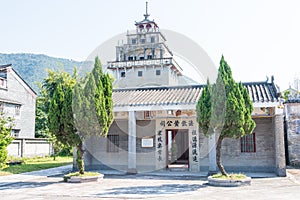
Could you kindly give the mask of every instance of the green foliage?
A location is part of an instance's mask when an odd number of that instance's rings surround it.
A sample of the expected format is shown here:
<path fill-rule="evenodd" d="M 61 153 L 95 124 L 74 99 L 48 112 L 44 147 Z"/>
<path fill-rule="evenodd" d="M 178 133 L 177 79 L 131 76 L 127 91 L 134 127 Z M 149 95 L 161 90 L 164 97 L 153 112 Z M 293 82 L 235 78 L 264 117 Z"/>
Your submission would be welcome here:
<path fill-rule="evenodd" d="M 76 129 L 74 125 L 72 106 L 73 89 L 76 83 L 76 79 L 66 72 L 60 71 L 56 72 L 49 70 L 48 73 L 48 77 L 44 80 L 43 84 L 43 88 L 46 93 L 45 97 L 47 100 L 46 106 L 48 111 L 48 127 L 50 132 L 55 135 L 56 139 L 60 142 L 68 146 L 75 146 L 79 144 L 81 140 L 78 134 L 76 134 Z"/>
<path fill-rule="evenodd" d="M 239 180 L 247 178 L 247 176 L 243 174 L 229 174 L 226 176 L 223 175 L 219 173 L 217 174 L 212 175 L 212 178 L 220 179 L 235 180 Z"/>
<path fill-rule="evenodd" d="M 104 74 L 102 71 L 102 67 L 100 61 L 98 57 L 95 58 L 95 63 L 94 68 L 92 72 L 92 76 L 94 77 L 96 85 L 95 103 L 96 107 L 98 122 L 101 128 L 101 135 L 102 135 L 106 136 L 108 132 L 110 126 L 113 120 L 113 114 L 112 109 L 113 111 L 112 92 L 112 81 L 108 74 Z"/>
<path fill-rule="evenodd" d="M 73 149 L 69 146 L 65 145 L 60 141 L 56 138 L 55 134 L 51 134 L 51 133 L 48 126 L 48 116 L 49 102 L 49 98 L 45 89 L 44 90 L 42 86 L 40 86 L 40 94 L 37 98 L 36 105 L 36 110 L 35 131 L 35 137 L 38 138 L 47 138 L 52 145 L 53 151 L 53 159 L 55 160 L 57 155 L 64 156 L 68 156 L 72 155 L 71 149 Z"/>
<path fill-rule="evenodd" d="M 77 157 L 76 162 L 80 173 L 84 175 L 84 166 L 83 157 L 84 153 L 83 144 L 83 140 L 92 135 L 106 135 L 112 122 L 112 82 L 109 76 L 103 73 L 99 58 L 95 58 L 95 64 L 92 73 L 88 74 L 81 82 L 75 70 L 73 77 L 66 72 L 60 71 L 58 72 L 48 71 L 48 77 L 44 80 L 42 92 L 45 92 L 45 106 L 48 113 L 48 127 L 50 132 L 54 135 L 56 140 L 61 143 L 68 146 L 76 146 L 77 150 Z"/>
<path fill-rule="evenodd" d="M 87 61 L 80 62 L 69 59 L 58 58 L 47 56 L 48 55 L 36 54 L 23 53 L 15 54 L 4 54 L 0 53 L 0 64 L 12 64 L 14 68 L 20 75 L 35 91 L 39 91 L 39 88 L 36 83 L 42 82 L 44 78 L 46 78 L 48 73 L 46 69 L 51 69 L 49 70 L 55 71 L 60 69 L 65 71 L 71 74 L 75 66 L 81 69 L 81 75 L 83 75 L 87 72 L 91 70 L 93 66 L 93 62 Z"/>
<path fill-rule="evenodd" d="M 83 174 L 82 174 L 79 172 L 73 172 L 71 173 L 70 173 L 64 176 L 63 178 L 64 182 L 68 182 L 68 178 L 69 179 L 72 177 L 93 177 L 98 176 L 101 174 L 97 172 L 86 172 Z"/>
<path fill-rule="evenodd" d="M 198 102 L 196 107 L 197 115 L 197 119 L 199 126 L 202 130 L 204 134 L 204 135 L 208 136 L 209 135 L 211 131 L 209 131 L 211 119 L 211 103 L 212 87 L 209 81 L 210 80 L 207 80 L 207 84 L 203 89 L 201 96 Z"/>
<path fill-rule="evenodd" d="M 251 115 L 253 111 L 253 106 L 248 93 L 241 83 L 237 83 L 234 81 L 230 67 L 222 55 L 216 83 L 211 86 L 209 83 L 205 86 L 197 105 L 197 118 L 201 129 L 206 136 L 210 135 L 214 133 L 219 133 L 219 136 L 216 148 L 217 148 L 217 164 L 222 174 L 227 176 L 220 159 L 221 153 L 221 146 L 223 138 L 240 138 L 247 134 L 251 134 L 255 127 L 255 123 L 252 118 Z"/>
<path fill-rule="evenodd" d="M 13 138 L 10 136 L 13 125 L 13 119 L 4 115 L 4 113 L 0 113 L 0 169 L 2 169 L 6 167 L 7 158 L 8 158 L 7 146 L 12 142 Z"/>
<path fill-rule="evenodd" d="M 35 128 L 35 137 L 38 138 L 49 138 L 50 136 L 48 125 L 48 118 L 46 106 L 46 101 L 44 96 L 42 95 L 41 95 L 37 97 L 36 102 L 36 109 Z"/>
<path fill-rule="evenodd" d="M 288 91 L 287 89 L 286 91 L 284 91 L 283 97 L 285 101 L 287 101 L 289 97 L 290 93 L 289 89 Z"/>
<path fill-rule="evenodd" d="M 72 172 L 74 173 L 70 173 L 65 176 L 70 176 L 68 177 L 74 176 L 87 177 L 92 176 L 99 176 L 99 172 L 86 172 L 85 174 L 81 174 L 78 172 Z"/>
<path fill-rule="evenodd" d="M 241 83 L 236 83 L 233 78 L 231 70 L 229 66 L 222 55 L 218 72 L 218 76 L 215 84 L 211 86 L 208 81 L 208 83 L 203 89 L 203 91 L 197 105 L 197 114 L 199 125 L 202 130 L 204 134 L 209 135 L 219 130 L 221 135 L 225 138 L 239 138 L 247 134 L 251 134 L 255 126 L 254 120 L 250 117 L 253 110 L 253 106 L 247 91 Z"/>
<path fill-rule="evenodd" d="M 80 132 L 81 136 L 85 138 L 91 135 L 95 135 L 106 136 L 108 132 L 110 126 L 113 120 L 113 115 L 112 108 L 113 110 L 112 93 L 112 81 L 108 74 L 103 73 L 102 68 L 100 61 L 98 57 L 96 57 L 93 71 L 80 83 L 75 86 L 74 94 L 73 109 L 76 117 L 75 119 L 77 128 Z"/>

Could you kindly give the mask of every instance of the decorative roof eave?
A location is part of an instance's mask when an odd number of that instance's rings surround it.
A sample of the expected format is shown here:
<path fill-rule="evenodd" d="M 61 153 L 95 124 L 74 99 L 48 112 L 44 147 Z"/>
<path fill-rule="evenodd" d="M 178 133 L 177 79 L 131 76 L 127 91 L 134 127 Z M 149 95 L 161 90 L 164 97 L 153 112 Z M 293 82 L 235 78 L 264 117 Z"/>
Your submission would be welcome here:
<path fill-rule="evenodd" d="M 12 66 L 12 64 L 11 64 L 8 64 L 4 65 L 0 65 L 0 71 L 7 70 L 5 69 Z"/>
<path fill-rule="evenodd" d="M 177 86 L 155 87 L 148 87 L 116 89 L 113 90 L 114 108 L 116 110 L 152 110 L 154 107 L 162 109 L 177 109 L 181 107 L 185 109 L 195 109 L 197 102 L 200 97 L 204 85 L 195 85 L 191 86 Z M 276 88 L 273 83 L 261 82 L 254 82 L 252 83 L 247 83 L 243 84 L 247 90 L 253 103 L 254 107 L 275 107 L 281 104 Z"/>
<path fill-rule="evenodd" d="M 134 111 L 141 111 L 158 110 L 192 110 L 196 109 L 196 104 L 189 104 L 185 105 L 150 105 L 144 106 L 146 105 L 140 106 L 114 106 L 113 111 L 114 112 Z"/>
<path fill-rule="evenodd" d="M 300 97 L 296 98 L 291 98 L 285 101 L 284 100 L 284 104 L 298 103 L 300 103 Z"/>
<path fill-rule="evenodd" d="M 135 22 L 135 25 L 138 26 L 138 25 L 151 23 L 155 25 L 155 27 L 159 28 L 157 27 L 159 26 L 155 23 L 157 22 L 155 22 L 152 20 L 153 21 L 146 19 L 143 20 L 139 22 Z"/>

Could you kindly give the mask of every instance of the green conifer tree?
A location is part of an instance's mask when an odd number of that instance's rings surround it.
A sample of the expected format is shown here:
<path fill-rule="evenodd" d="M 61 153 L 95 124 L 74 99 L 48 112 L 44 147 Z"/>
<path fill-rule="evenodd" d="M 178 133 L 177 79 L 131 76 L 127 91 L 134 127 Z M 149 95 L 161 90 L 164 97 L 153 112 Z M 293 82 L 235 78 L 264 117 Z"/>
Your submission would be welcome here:
<path fill-rule="evenodd" d="M 75 115 L 75 123 L 79 134 L 83 140 L 87 139 L 92 136 L 106 136 L 108 132 L 110 126 L 113 120 L 113 115 L 112 108 L 113 110 L 112 95 L 112 80 L 108 74 L 103 73 L 102 68 L 100 61 L 98 57 L 96 57 L 94 67 L 91 73 L 87 75 L 85 79 L 81 81 L 75 86 L 74 95 L 73 108 Z M 78 156 L 83 156 L 84 151 L 83 152 Z"/>
<path fill-rule="evenodd" d="M 251 117 L 253 106 L 248 93 L 241 83 L 237 83 L 234 81 L 230 67 L 222 56 L 218 72 L 218 76 L 215 84 L 212 86 L 208 83 L 203 90 L 197 105 L 197 113 L 199 126 L 206 136 L 217 133 L 218 137 L 216 148 L 216 155 L 217 165 L 220 171 L 223 175 L 227 175 L 221 160 L 221 152 L 222 142 L 224 138 L 233 138 L 237 139 L 242 137 L 247 134 L 251 134 L 255 126 L 255 123 Z"/>

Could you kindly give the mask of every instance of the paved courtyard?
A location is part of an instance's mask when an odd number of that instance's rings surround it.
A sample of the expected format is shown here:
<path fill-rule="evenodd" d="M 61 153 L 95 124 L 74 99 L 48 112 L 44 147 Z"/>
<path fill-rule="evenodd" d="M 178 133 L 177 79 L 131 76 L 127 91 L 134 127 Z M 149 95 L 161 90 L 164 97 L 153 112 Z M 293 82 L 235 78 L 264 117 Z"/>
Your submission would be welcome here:
<path fill-rule="evenodd" d="M 206 178 L 197 176 L 178 176 L 140 175 L 106 175 L 102 181 L 91 183 L 68 183 L 62 182 L 62 178 L 58 171 L 44 171 L 19 175 L 0 177 L 0 199 L 11 200 L 20 199 L 24 200 L 53 199 L 71 200 L 76 199 L 92 200 L 97 199 L 186 199 L 199 199 L 203 200 L 210 199 L 220 199 L 224 200 L 229 199 L 254 199 L 258 200 L 263 199 L 299 199 L 300 193 L 300 169 L 288 169 L 288 177 L 281 178 L 277 177 L 265 178 L 253 178 L 251 186 L 237 187 L 229 188 L 208 186 Z"/>

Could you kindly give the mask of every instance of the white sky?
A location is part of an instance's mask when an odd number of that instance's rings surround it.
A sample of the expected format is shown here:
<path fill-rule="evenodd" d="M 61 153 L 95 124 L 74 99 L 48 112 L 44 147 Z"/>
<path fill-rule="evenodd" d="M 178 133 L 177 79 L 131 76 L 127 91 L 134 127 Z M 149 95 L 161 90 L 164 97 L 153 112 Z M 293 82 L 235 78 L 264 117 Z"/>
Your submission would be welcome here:
<path fill-rule="evenodd" d="M 300 1 L 295 0 L 189 0 L 148 0 L 149 6 L 150 19 L 155 19 L 160 28 L 172 30 L 187 36 L 199 44 L 208 54 L 217 66 L 223 53 L 232 70 L 236 81 L 265 81 L 267 76 L 274 75 L 276 83 L 280 86 L 281 90 L 286 89 L 293 80 L 295 75 L 300 76 L 299 59 L 300 49 Z M 0 37 L 0 53 L 40 53 L 52 56 L 79 60 L 83 60 L 100 44 L 113 36 L 128 30 L 134 29 L 134 21 L 142 20 L 145 9 L 145 0 L 42 0 L 12 0 L 8 1 L 0 0 L 0 26 L 1 30 Z"/>

